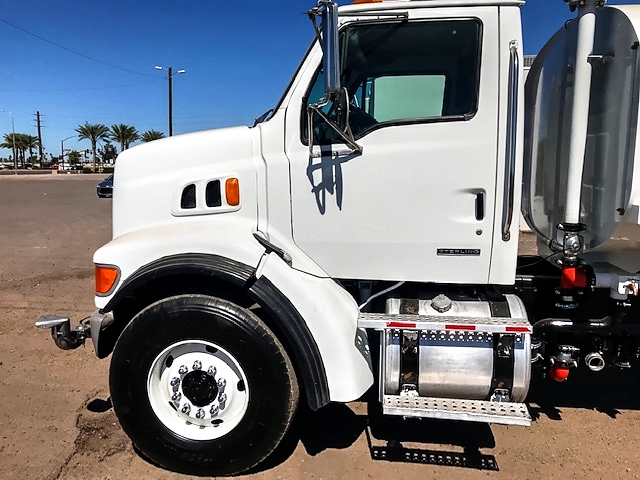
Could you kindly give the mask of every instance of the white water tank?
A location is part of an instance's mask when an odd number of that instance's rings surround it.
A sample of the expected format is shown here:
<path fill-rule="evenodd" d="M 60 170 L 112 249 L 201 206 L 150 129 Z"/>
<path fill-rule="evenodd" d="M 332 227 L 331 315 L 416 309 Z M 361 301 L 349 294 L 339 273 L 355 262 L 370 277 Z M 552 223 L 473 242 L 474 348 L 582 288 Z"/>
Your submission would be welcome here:
<path fill-rule="evenodd" d="M 640 92 L 640 60 L 639 55 L 640 5 L 606 6 L 597 10 L 594 51 L 591 58 L 592 78 L 587 139 L 581 197 L 580 222 L 585 224 L 585 256 L 591 262 L 605 262 L 631 272 L 640 271 L 640 147 L 638 143 Z M 538 236 L 541 253 L 550 252 L 546 247 L 551 242 L 561 243 L 563 234 L 556 227 L 564 218 L 564 203 L 566 198 L 575 57 L 577 34 L 577 21 L 573 20 L 558 31 L 539 53 L 529 72 L 525 88 L 526 110 L 522 213 L 529 226 Z"/>

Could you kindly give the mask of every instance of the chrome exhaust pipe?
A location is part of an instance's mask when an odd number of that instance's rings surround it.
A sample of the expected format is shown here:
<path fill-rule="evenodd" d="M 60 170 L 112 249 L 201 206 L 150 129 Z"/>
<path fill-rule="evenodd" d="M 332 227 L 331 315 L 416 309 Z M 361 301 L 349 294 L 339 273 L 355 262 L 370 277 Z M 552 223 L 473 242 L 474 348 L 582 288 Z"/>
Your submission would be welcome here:
<path fill-rule="evenodd" d="M 585 355 L 585 362 L 589 369 L 595 372 L 598 372 L 604 369 L 605 365 L 604 357 L 598 352 L 593 352 Z"/>

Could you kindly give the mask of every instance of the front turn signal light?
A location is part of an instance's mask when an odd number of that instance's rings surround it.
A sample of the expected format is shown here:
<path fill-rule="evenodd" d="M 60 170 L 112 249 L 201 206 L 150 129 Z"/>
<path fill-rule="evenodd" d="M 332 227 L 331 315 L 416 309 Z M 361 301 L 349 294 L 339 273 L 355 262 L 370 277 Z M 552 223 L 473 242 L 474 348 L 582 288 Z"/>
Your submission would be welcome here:
<path fill-rule="evenodd" d="M 118 279 L 119 275 L 119 269 L 113 266 L 99 265 L 95 265 L 95 290 L 98 295 L 104 295 L 111 291 Z"/>
<path fill-rule="evenodd" d="M 226 199 L 228 205 L 233 206 L 238 206 L 240 203 L 240 199 L 239 182 L 238 178 L 228 178 L 225 183 L 225 187 Z"/>

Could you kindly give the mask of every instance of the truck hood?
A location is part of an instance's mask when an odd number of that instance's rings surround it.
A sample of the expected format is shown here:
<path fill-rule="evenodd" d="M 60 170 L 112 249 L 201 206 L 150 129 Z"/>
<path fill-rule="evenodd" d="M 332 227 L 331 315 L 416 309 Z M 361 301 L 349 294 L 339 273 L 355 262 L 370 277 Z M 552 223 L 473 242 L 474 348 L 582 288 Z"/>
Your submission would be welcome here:
<path fill-rule="evenodd" d="M 113 212 L 113 238 L 132 231 L 169 222 L 184 221 L 191 215 L 216 214 L 218 210 L 204 210 L 200 208 L 180 212 L 180 196 L 186 186 L 191 184 L 204 185 L 215 179 L 232 176 L 240 179 L 244 193 L 255 192 L 254 142 L 257 138 L 256 132 L 245 126 L 241 126 L 186 134 L 149 142 L 122 152 L 117 158 L 114 179 Z M 246 205 L 252 198 L 245 195 L 242 202 Z M 255 209 L 243 209 L 251 210 L 255 216 Z M 205 195 L 198 192 L 199 198 Z"/>

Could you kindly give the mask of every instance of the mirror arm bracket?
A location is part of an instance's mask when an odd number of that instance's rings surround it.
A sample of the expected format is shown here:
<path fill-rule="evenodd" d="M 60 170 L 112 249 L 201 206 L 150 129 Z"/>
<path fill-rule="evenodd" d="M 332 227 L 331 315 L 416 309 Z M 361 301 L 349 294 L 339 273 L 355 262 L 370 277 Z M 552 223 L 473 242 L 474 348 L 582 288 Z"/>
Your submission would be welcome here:
<path fill-rule="evenodd" d="M 325 121 L 327 125 L 333 129 L 355 154 L 361 155 L 363 152 L 363 148 L 356 143 L 348 123 L 344 131 L 329 118 L 321 109 L 321 108 L 330 102 L 326 99 L 322 99 L 319 103 L 308 105 L 307 109 L 308 119 L 308 137 L 309 153 L 310 157 L 314 157 L 315 155 L 313 151 L 313 112 L 317 113 L 321 119 Z M 347 110 L 346 114 L 346 118 L 349 119 L 348 102 L 346 102 L 346 106 Z M 347 94 L 346 89 L 343 94 Z"/>
<path fill-rule="evenodd" d="M 307 13 L 311 21 L 312 21 L 316 36 L 317 41 L 321 44 L 322 42 L 322 38 L 320 28 L 317 23 L 316 21 L 316 17 L 318 14 L 317 8 L 314 9 L 307 12 Z"/>

